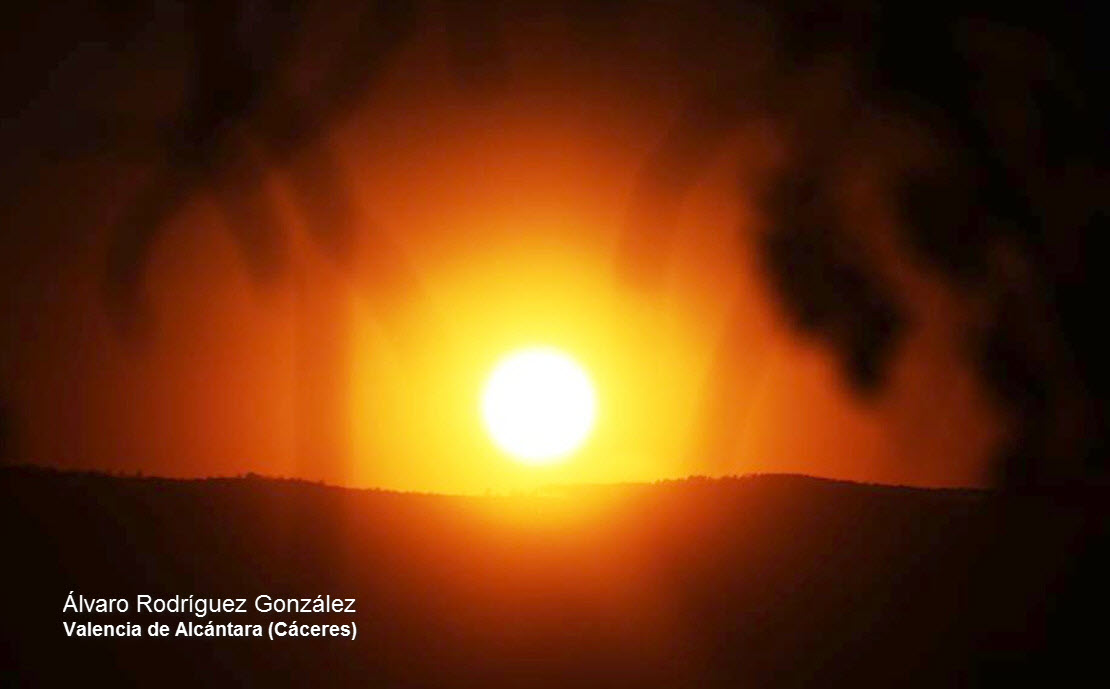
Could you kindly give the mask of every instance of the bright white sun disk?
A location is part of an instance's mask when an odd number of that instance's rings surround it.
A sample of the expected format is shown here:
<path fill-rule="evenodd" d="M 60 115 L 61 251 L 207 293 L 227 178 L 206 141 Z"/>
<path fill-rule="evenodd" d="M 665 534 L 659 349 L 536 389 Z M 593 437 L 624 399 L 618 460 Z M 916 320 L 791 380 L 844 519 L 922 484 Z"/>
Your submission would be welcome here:
<path fill-rule="evenodd" d="M 545 464 L 569 454 L 584 442 L 594 423 L 597 404 L 593 386 L 583 368 L 568 356 L 553 348 L 531 348 L 513 353 L 497 364 L 485 387 L 481 402 L 483 418 L 491 437 L 499 448 L 526 464 Z"/>

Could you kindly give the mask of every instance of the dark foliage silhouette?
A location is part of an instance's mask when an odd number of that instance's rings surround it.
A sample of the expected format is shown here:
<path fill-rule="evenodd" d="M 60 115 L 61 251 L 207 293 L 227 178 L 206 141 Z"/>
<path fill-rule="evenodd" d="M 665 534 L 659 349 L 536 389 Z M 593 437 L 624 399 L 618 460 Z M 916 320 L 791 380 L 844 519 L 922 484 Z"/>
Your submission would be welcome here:
<path fill-rule="evenodd" d="M 407 1 L 366 3 L 346 8 L 298 2 L 247 3 L 205 2 L 186 4 L 186 30 L 191 42 L 192 67 L 184 104 L 169 134 L 165 165 L 116 226 L 109 249 L 105 295 L 112 318 L 126 336 L 141 339 L 153 324 L 143 297 L 144 274 L 154 245 L 176 213 L 200 191 L 216 195 L 251 276 L 261 285 L 270 285 L 290 270 L 288 233 L 273 201 L 260 191 L 264 172 L 275 165 L 288 171 L 309 232 L 318 247 L 367 291 L 394 299 L 416 299 L 420 289 L 416 275 L 392 241 L 381 231 L 359 232 L 359 220 L 347 179 L 323 144 L 325 135 L 369 96 L 385 64 L 416 28 L 415 5 Z M 306 475 L 345 481 L 349 462 L 349 440 L 340 420 L 345 417 L 348 336 L 339 294 L 330 299 L 297 275 L 299 322 L 297 362 L 299 439 L 297 456 Z M 366 266 L 354 264 L 358 240 L 373 258 L 374 275 L 366 275 Z M 390 332 L 404 340 L 390 321 Z M 134 22 L 141 15 L 123 15 Z"/>
<path fill-rule="evenodd" d="M 641 174 L 622 259 L 639 285 L 652 282 L 665 258 L 676 207 L 697 176 L 739 127 L 762 118 L 775 121 L 792 148 L 791 161 L 761 188 L 741 190 L 761 202 L 767 226 L 758 240 L 770 279 L 790 320 L 840 353 L 847 380 L 862 393 L 878 395 L 901 338 L 913 325 L 878 260 L 855 246 L 857 231 L 834 188 L 844 163 L 853 157 L 851 130 L 867 111 L 882 110 L 925 126 L 938 160 L 883 181 L 901 215 L 899 247 L 978 310 L 980 325 L 963 344 L 1009 420 L 1013 435 L 1000 451 L 998 479 L 1011 486 L 1105 479 L 1110 412 L 1105 330 L 1091 323 L 1094 295 L 1106 291 L 1105 240 L 1108 218 L 1105 170 L 1107 161 L 1105 55 L 1088 7 L 1032 6 L 989 2 L 900 7 L 848 2 L 836 6 L 802 1 L 775 8 L 738 4 L 720 20 L 765 27 L 774 38 L 772 68 L 722 77 L 678 117 Z M 835 82 L 831 106 L 819 94 L 798 99 L 794 83 L 838 60 L 851 66 L 850 77 Z"/>
<path fill-rule="evenodd" d="M 778 227 L 764 238 L 763 248 L 770 281 L 778 291 L 798 328 L 819 335 L 845 357 L 843 367 L 855 389 L 870 393 L 882 383 L 882 374 L 904 327 L 902 312 L 895 297 L 861 259 L 865 254 L 850 234 L 838 229 L 841 223 L 835 203 L 820 184 L 819 173 L 801 171 L 778 179 L 765 203 L 769 213 L 780 221 Z"/>
<path fill-rule="evenodd" d="M 204 186 L 215 190 L 232 218 L 229 224 L 253 275 L 264 281 L 274 277 L 286 263 L 283 233 L 271 204 L 258 198 L 257 186 L 267 165 L 282 165 L 320 145 L 321 137 L 366 97 L 385 62 L 414 29 L 414 8 L 409 2 L 369 3 L 346 21 L 341 33 L 335 24 L 320 29 L 325 37 L 306 35 L 302 26 L 317 18 L 307 3 L 246 4 L 213 2 L 188 4 L 186 14 L 194 61 L 185 105 L 170 133 L 165 170 L 149 186 L 118 225 L 109 254 L 106 293 L 110 308 L 123 328 L 132 329 L 149 317 L 141 301 L 142 277 L 154 241 L 186 200 Z M 305 206 L 309 230 L 326 253 L 341 262 L 352 255 L 355 212 L 340 172 L 326 154 L 313 152 L 308 161 L 291 166 L 300 203 Z M 317 75 L 308 85 L 295 83 L 291 71 L 309 59 L 305 51 L 324 52 L 325 65 L 312 65 Z M 374 251 L 388 251 L 398 275 L 408 280 L 402 257 L 382 238 L 375 236 Z M 312 42 L 331 39 L 338 47 L 328 52 Z"/>

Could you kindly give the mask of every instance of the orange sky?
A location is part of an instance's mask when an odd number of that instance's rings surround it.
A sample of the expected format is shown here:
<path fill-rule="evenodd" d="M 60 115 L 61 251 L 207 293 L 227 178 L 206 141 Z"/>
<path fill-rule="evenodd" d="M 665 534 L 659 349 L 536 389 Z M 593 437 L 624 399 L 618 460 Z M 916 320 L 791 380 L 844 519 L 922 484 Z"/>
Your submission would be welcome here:
<path fill-rule="evenodd" d="M 875 400 L 859 400 L 845 387 L 833 354 L 790 330 L 759 268 L 754 242 L 761 222 L 753 207 L 754 185 L 788 153 L 780 131 L 771 124 L 740 129 L 684 195 L 657 282 L 646 290 L 621 279 L 619 250 L 638 173 L 680 107 L 725 49 L 711 45 L 682 62 L 659 47 L 656 18 L 602 59 L 571 59 L 567 28 L 555 20 L 523 16 L 507 31 L 509 79 L 497 93 L 475 94 L 451 82 L 442 27 L 430 25 L 399 53 L 364 106 L 286 164 L 269 165 L 255 192 L 277 208 L 293 244 L 291 267 L 273 289 L 252 284 L 212 194 L 198 194 L 173 220 L 154 250 L 146 284 L 158 325 L 146 347 L 131 347 L 111 331 L 99 292 L 108 226 L 135 192 L 146 167 L 105 155 L 31 169 L 14 221 L 43 229 L 45 240 L 13 246 L 4 287 L 14 302 L 5 332 L 5 396 L 15 411 L 20 459 L 64 466 L 180 476 L 228 475 L 249 471 L 400 489 L 452 492 L 510 491 L 548 483 L 652 480 L 694 474 L 797 472 L 867 481 L 936 485 L 982 483 L 986 456 L 1000 428 L 953 337 L 966 324 L 954 296 L 894 258 L 888 259 L 915 326 L 894 365 L 890 386 Z M 481 385 L 499 355 L 530 343 L 556 345 L 581 360 L 598 386 L 597 429 L 584 449 L 553 467 L 523 468 L 498 452 L 483 432 L 477 408 Z M 313 242 L 289 172 L 317 156 L 336 163 L 360 213 L 357 251 L 339 267 Z M 888 165 L 882 144 L 862 152 L 859 179 L 846 175 L 845 188 L 866 232 L 877 235 L 894 220 L 864 163 Z M 307 422 L 349 449 L 349 468 L 314 466 L 305 459 L 303 429 Z M 304 371 L 342 370 L 341 401 L 303 398 Z M 137 65 L 112 82 L 124 94 L 149 76 Z"/>

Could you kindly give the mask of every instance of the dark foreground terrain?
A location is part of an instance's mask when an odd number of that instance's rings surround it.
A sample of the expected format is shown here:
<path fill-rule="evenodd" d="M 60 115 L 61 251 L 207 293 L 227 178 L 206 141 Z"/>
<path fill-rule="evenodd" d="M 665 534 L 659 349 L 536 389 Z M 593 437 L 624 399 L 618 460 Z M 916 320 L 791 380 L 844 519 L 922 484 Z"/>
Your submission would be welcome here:
<path fill-rule="evenodd" d="M 347 490 L 297 482 L 257 479 L 175 481 L 0 468 L 0 508 L 5 526 L 2 683 L 21 686 L 177 685 L 364 686 L 976 686 L 1036 682 L 1065 687 L 1093 668 L 1087 682 L 1104 682 L 1109 568 L 1097 558 L 1110 539 L 1110 501 L 1098 490 L 1015 496 L 975 492 L 896 489 L 787 476 L 570 489 L 540 497 L 448 497 Z M 120 623 L 187 621 L 357 623 L 358 638 L 68 638 L 62 622 Z M 356 599 L 357 614 L 156 614 L 135 612 L 136 595 L 222 597 L 310 597 L 322 594 Z M 77 595 L 130 599 L 127 614 L 64 612 L 70 591 Z"/>

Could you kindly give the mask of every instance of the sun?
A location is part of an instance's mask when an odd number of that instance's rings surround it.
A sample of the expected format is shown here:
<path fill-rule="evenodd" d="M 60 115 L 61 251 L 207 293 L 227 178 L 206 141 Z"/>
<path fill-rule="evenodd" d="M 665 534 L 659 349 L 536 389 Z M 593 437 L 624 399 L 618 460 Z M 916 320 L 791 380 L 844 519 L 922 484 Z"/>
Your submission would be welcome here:
<path fill-rule="evenodd" d="M 584 443 L 595 422 L 597 403 L 593 385 L 584 369 L 569 356 L 556 349 L 548 347 L 536 347 L 513 352 L 499 361 L 485 385 L 481 400 L 482 416 L 490 436 L 499 448 L 519 461 L 531 465 L 548 464 L 568 455 Z"/>

